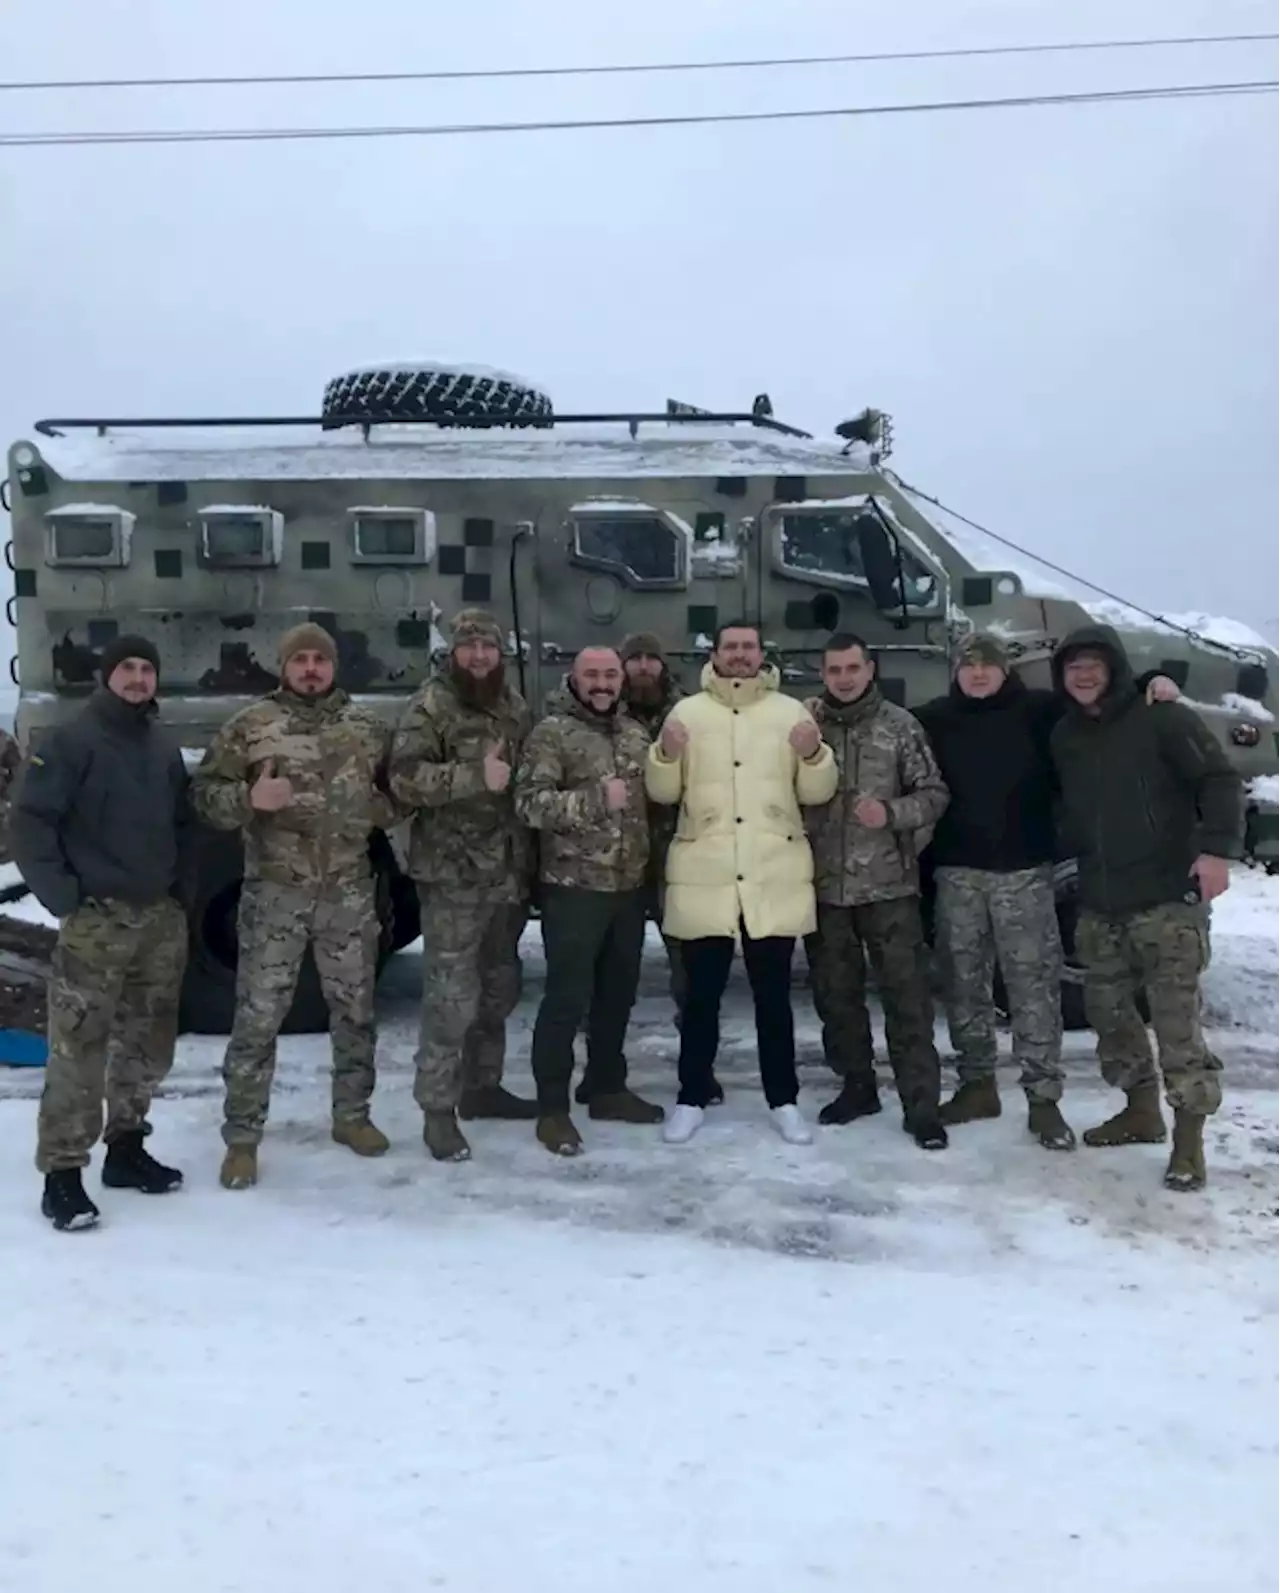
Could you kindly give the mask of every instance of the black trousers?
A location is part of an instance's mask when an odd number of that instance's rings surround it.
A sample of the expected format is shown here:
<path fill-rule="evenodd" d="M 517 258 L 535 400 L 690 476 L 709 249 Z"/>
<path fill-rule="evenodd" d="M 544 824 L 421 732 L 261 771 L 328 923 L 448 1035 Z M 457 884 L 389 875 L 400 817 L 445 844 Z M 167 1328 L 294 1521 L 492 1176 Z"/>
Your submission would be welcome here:
<path fill-rule="evenodd" d="M 588 1072 L 594 1094 L 616 1093 L 625 1087 L 627 1070 L 623 1045 L 639 982 L 646 925 L 646 902 L 644 889 L 624 892 L 598 892 L 543 884 L 540 896 L 541 927 L 546 957 L 546 982 L 534 1029 L 531 1058 L 539 1108 L 545 1115 L 567 1113 L 574 1065 L 574 1042 L 585 1016 L 587 1023 Z"/>
<path fill-rule="evenodd" d="M 773 937 L 751 940 L 743 924 L 740 938 L 754 1005 L 760 1074 L 766 1101 L 770 1107 L 796 1103 L 798 1092 L 790 985 L 794 937 Z M 686 989 L 679 1058 L 679 1104 L 706 1107 L 710 1098 L 719 1038 L 719 1014 L 734 955 L 734 940 L 730 937 L 712 937 L 681 942 L 686 976 Z"/>

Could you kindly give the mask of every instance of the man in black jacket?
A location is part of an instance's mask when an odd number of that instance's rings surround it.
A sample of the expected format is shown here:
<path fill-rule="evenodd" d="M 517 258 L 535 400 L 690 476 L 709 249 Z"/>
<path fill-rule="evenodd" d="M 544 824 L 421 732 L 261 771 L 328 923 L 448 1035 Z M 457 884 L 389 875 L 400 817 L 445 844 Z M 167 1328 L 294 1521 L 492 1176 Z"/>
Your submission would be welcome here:
<path fill-rule="evenodd" d="M 46 1177 L 41 1210 L 59 1230 L 93 1226 L 100 1214 L 82 1187 L 82 1171 L 103 1128 L 103 1098 L 106 1102 L 104 1185 L 162 1194 L 182 1184 L 181 1173 L 154 1160 L 144 1148 L 151 1097 L 173 1064 L 179 993 L 187 956 L 187 924 L 179 897 L 188 841 L 187 778 L 180 749 L 157 721 L 158 654 L 149 640 L 121 635 L 103 649 L 100 686 L 77 718 L 42 740 L 28 759 L 13 812 L 13 851 L 24 879 L 45 908 L 61 920 L 48 991 L 49 1053 L 39 1113 L 37 1167 Z"/>
<path fill-rule="evenodd" d="M 1199 977 L 1208 959 L 1206 906 L 1229 886 L 1228 859 L 1240 855 L 1244 820 L 1241 782 L 1208 728 L 1188 708 L 1176 703 L 1144 705 L 1116 633 L 1107 626 L 1088 626 L 1067 637 L 1053 657 L 1054 678 L 1067 709 L 1051 736 L 1051 750 L 1060 783 L 1066 841 L 1079 860 L 1080 917 L 1076 946 L 1086 970 L 1086 1003 L 1105 1080 L 1126 1090 L 1126 1107 L 1083 1138 L 1090 1146 L 1162 1142 L 1166 1136 L 1149 1038 L 1135 1001 L 1134 973 L 1139 972 L 1146 989 L 1168 1099 L 1175 1113 L 1174 1144 L 1164 1183 L 1174 1190 L 1200 1189 L 1206 1181 L 1202 1126 L 1221 1104 L 1221 1064 L 1206 1047 L 1200 1020 Z"/>
<path fill-rule="evenodd" d="M 1029 688 L 1010 669 L 1008 653 L 997 637 L 978 633 L 964 638 L 956 652 L 952 691 L 918 709 L 952 799 L 937 825 L 932 844 L 936 889 L 936 940 L 943 964 L 949 1029 L 957 1058 L 959 1088 L 943 1108 L 943 1121 L 952 1125 L 1001 1115 L 996 1077 L 997 1047 L 993 992 L 994 967 L 998 958 L 1008 997 L 1014 1057 L 1028 1102 L 1030 1132 L 1048 1149 L 1071 1150 L 1076 1140 L 1058 1105 L 1063 1091 L 1061 987 L 1063 960 L 1054 893 L 1056 781 L 1049 749 L 1050 735 L 1063 711 L 1063 700 L 1052 691 Z M 1152 673 L 1142 683 L 1151 699 L 1170 700 L 1179 695 L 1173 680 Z"/>

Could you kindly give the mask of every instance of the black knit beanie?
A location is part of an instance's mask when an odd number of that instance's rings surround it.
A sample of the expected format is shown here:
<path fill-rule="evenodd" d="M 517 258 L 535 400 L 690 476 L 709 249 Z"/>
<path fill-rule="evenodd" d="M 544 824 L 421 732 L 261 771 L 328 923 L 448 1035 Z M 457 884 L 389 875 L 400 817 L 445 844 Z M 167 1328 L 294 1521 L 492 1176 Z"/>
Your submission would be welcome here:
<path fill-rule="evenodd" d="M 100 672 L 102 683 L 106 684 L 117 667 L 128 658 L 137 658 L 150 662 L 159 676 L 160 670 L 160 660 L 157 647 L 145 637 L 125 634 L 117 636 L 105 645 L 101 655 Z"/>

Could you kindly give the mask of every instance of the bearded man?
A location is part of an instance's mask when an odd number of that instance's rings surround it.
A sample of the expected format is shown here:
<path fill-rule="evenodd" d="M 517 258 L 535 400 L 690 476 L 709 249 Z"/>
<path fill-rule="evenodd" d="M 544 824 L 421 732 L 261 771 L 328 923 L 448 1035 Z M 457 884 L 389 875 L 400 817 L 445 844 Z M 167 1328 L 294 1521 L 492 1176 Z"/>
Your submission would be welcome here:
<path fill-rule="evenodd" d="M 389 772 L 391 793 L 413 813 L 409 865 L 420 896 L 424 960 L 422 1022 L 414 1095 L 424 1114 L 424 1140 L 433 1158 L 446 1161 L 468 1160 L 471 1151 L 457 1118 L 533 1119 L 536 1107 L 503 1089 L 506 1021 L 517 1004 L 522 986 L 518 942 L 528 917 L 533 859 L 531 836 L 515 815 L 511 774 L 532 724 L 528 706 L 504 679 L 501 631 L 495 618 L 483 609 L 462 609 L 452 623 L 452 646 L 446 664 L 412 700 L 394 737 Z"/>

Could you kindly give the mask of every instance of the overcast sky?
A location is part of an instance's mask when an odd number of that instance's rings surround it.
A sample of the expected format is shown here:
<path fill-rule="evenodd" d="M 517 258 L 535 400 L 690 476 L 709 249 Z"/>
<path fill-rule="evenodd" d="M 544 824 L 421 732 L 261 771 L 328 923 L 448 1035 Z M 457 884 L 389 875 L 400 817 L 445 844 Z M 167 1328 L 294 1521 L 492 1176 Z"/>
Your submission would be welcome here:
<path fill-rule="evenodd" d="M 1277 639 L 1277 114 L 1273 97 L 846 121 L 482 138 L 202 147 L 0 150 L 0 280 L 5 316 L 0 428 L 8 442 L 50 412 L 315 412 L 326 378 L 358 362 L 427 356 L 508 366 L 544 382 L 561 408 L 660 406 L 666 397 L 737 408 L 768 389 L 780 414 L 822 432 L 869 402 L 894 414 L 897 468 L 910 482 L 1104 586 L 1156 608 L 1228 614 Z M 1259 0 L 900 0 L 645 0 L 641 6 L 585 0 L 181 0 L 9 0 L 4 78 L 503 66 L 810 53 L 1273 29 L 1275 7 Z M 1275 76 L 1275 47 L 1255 45 L 1039 58 L 550 82 L 0 95 L 4 129 L 356 124 L 836 105 Z"/>

